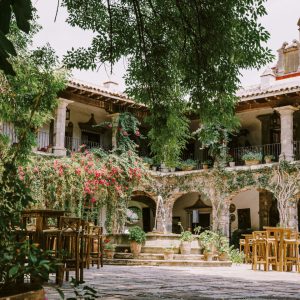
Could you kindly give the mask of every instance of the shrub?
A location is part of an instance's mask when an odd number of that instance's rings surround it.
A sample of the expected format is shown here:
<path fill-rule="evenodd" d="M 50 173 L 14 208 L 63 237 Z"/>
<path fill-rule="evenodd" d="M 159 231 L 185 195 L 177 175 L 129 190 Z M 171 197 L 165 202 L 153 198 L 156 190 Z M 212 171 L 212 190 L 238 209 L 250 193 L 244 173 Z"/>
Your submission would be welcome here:
<path fill-rule="evenodd" d="M 242 156 L 242 159 L 245 161 L 257 160 L 260 161 L 262 160 L 262 153 L 258 152 L 252 152 L 250 151 L 246 153 Z"/>
<path fill-rule="evenodd" d="M 129 229 L 129 240 L 137 242 L 138 244 L 142 244 L 146 239 L 146 235 L 144 231 L 138 226 L 134 226 Z"/>

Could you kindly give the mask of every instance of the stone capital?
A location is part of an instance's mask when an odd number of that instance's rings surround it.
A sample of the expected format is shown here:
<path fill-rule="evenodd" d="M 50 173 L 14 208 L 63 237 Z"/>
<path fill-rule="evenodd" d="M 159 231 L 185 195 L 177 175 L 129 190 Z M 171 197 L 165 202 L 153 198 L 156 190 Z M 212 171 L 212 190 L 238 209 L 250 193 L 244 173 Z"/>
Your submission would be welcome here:
<path fill-rule="evenodd" d="M 58 101 L 58 107 L 59 109 L 64 108 L 65 108 L 70 104 L 74 102 L 74 101 L 62 98 L 59 98 Z"/>
<path fill-rule="evenodd" d="M 276 107 L 275 110 L 281 115 L 292 115 L 296 110 L 297 112 L 298 108 L 291 105 L 287 105 L 287 106 L 280 107 Z"/>

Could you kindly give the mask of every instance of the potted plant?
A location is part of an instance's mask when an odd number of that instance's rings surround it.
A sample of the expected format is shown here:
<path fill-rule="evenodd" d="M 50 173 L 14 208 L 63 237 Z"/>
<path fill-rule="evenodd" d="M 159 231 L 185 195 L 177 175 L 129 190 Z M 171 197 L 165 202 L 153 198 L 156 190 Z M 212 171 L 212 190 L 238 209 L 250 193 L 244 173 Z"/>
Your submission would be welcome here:
<path fill-rule="evenodd" d="M 180 253 L 184 255 L 189 255 L 191 252 L 191 243 L 194 239 L 194 237 L 191 231 L 185 231 L 181 223 L 182 222 L 178 222 L 178 224 L 181 228 L 181 232 L 180 239 L 181 242 L 180 247 Z"/>
<path fill-rule="evenodd" d="M 109 239 L 104 241 L 105 242 L 104 247 L 104 251 L 106 255 L 106 258 L 111 259 L 113 259 L 115 252 L 116 244 L 112 244 Z"/>
<path fill-rule="evenodd" d="M 204 160 L 202 164 L 203 168 L 204 169 L 206 170 L 209 169 L 210 164 L 211 166 L 212 161 L 210 160 L 205 160 L 205 162 Z"/>
<path fill-rule="evenodd" d="M 141 247 L 143 243 L 144 243 L 146 239 L 146 235 L 144 231 L 138 226 L 134 226 L 129 229 L 129 236 L 131 253 L 133 253 L 133 256 L 136 257 L 141 253 Z"/>
<path fill-rule="evenodd" d="M 207 261 L 212 261 L 213 259 L 214 254 L 216 246 L 216 241 L 218 237 L 218 234 L 214 232 L 209 230 L 206 230 L 200 234 L 199 237 L 200 242 L 203 249 L 204 259 Z"/>
<path fill-rule="evenodd" d="M 164 256 L 164 260 L 173 260 L 174 256 L 174 247 L 172 246 L 170 247 L 164 248 L 164 253 L 163 251 Z"/>
<path fill-rule="evenodd" d="M 232 156 L 230 155 L 228 155 L 227 160 L 229 164 L 230 167 L 234 167 L 235 166 L 235 162 Z"/>
<path fill-rule="evenodd" d="M 218 259 L 221 261 L 226 261 L 230 260 L 229 252 L 230 253 L 229 241 L 227 237 L 220 235 L 219 236 L 216 243 L 216 248 L 218 252 Z"/>
<path fill-rule="evenodd" d="M 180 164 L 180 166 L 181 170 L 185 171 L 189 171 L 194 169 L 196 166 L 196 161 L 191 159 L 189 159 L 182 161 Z"/>
<path fill-rule="evenodd" d="M 142 158 L 143 160 L 144 166 L 148 169 L 150 169 L 150 167 L 153 163 L 153 159 L 149 157 L 144 157 Z"/>
<path fill-rule="evenodd" d="M 255 165 L 259 164 L 262 159 L 262 154 L 260 152 L 250 151 L 246 153 L 242 156 L 242 158 L 245 162 L 246 165 Z"/>
<path fill-rule="evenodd" d="M 274 155 L 265 155 L 264 159 L 266 163 L 271 163 L 273 159 L 274 160 L 275 159 Z"/>

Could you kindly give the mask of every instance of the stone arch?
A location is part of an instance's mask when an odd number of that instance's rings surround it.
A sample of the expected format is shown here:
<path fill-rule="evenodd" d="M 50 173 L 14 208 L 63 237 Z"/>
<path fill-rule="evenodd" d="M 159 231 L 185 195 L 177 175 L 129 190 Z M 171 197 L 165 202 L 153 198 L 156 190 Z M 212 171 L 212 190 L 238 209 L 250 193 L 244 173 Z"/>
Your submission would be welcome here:
<path fill-rule="evenodd" d="M 153 194 L 140 190 L 135 190 L 132 194 L 129 202 L 128 202 L 127 225 L 129 227 L 137 225 L 141 227 L 145 232 L 149 232 L 153 230 L 155 218 L 157 199 Z"/>
<path fill-rule="evenodd" d="M 198 191 L 193 190 L 185 193 L 176 194 L 175 198 L 173 194 L 173 199 L 169 202 L 172 214 L 172 233 L 180 233 L 181 229 L 177 222 L 180 222 L 185 230 L 189 229 L 193 231 L 194 227 L 200 226 L 204 229 L 209 229 L 211 225 L 212 221 L 212 207 L 210 199 L 205 194 Z"/>
<path fill-rule="evenodd" d="M 238 229 L 241 230 L 253 229 L 254 230 L 262 230 L 264 226 L 275 226 L 279 221 L 279 215 L 277 207 L 277 203 L 272 190 L 268 188 L 261 188 L 256 185 L 249 185 L 238 190 L 230 194 L 226 199 L 231 204 L 230 219 L 230 231 L 231 233 Z"/>

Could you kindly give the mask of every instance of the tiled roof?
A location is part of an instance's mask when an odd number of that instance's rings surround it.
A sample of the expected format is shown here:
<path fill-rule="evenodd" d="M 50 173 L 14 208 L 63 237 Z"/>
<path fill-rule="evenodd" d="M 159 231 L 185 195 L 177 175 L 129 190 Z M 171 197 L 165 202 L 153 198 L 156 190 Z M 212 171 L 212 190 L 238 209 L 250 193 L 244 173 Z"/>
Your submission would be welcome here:
<path fill-rule="evenodd" d="M 70 79 L 68 83 L 68 87 L 83 90 L 92 93 L 102 94 L 100 95 L 105 96 L 112 98 L 125 101 L 129 103 L 135 103 L 140 104 L 129 98 L 127 94 L 112 90 L 106 89 L 105 87 L 98 85 L 89 83 L 76 79 Z"/>
<path fill-rule="evenodd" d="M 240 99 L 240 102 L 245 101 L 268 97 L 273 96 L 280 95 L 284 93 L 288 93 L 300 91 L 300 77 L 297 77 L 297 79 L 293 78 L 293 80 L 289 79 L 284 80 L 280 81 L 275 81 L 274 83 L 267 87 L 262 88 L 260 84 L 242 88 L 238 90 L 237 95 Z"/>

